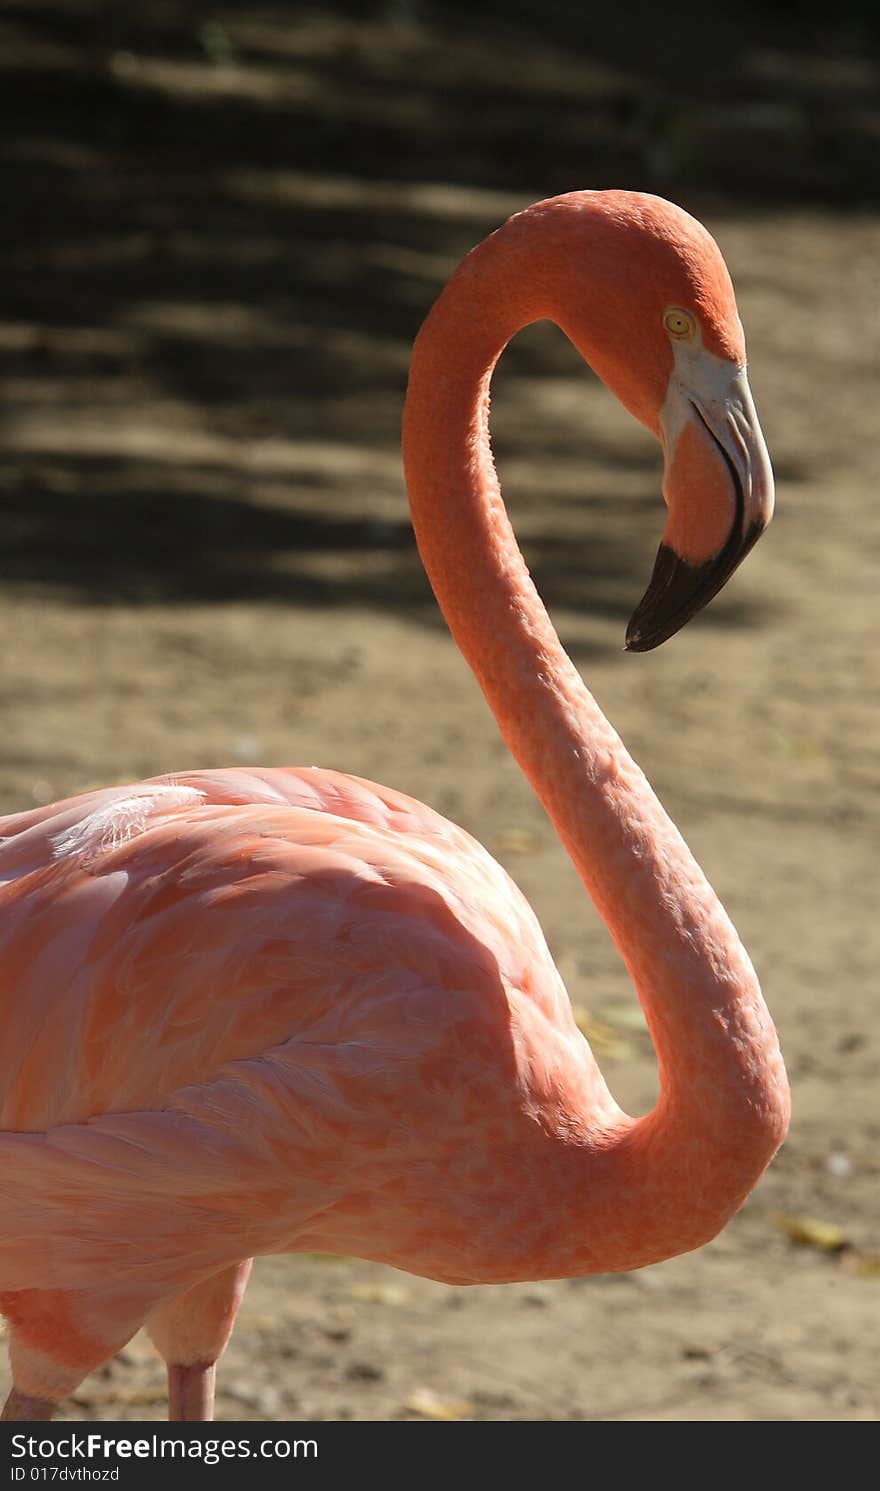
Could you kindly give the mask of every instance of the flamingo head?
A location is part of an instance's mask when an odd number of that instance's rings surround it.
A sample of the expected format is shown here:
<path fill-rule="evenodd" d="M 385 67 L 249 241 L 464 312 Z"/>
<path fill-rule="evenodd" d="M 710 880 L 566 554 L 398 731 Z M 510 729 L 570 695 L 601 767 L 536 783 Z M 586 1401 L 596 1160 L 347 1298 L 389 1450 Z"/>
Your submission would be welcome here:
<path fill-rule="evenodd" d="M 659 198 L 633 192 L 576 193 L 555 202 L 570 204 L 574 226 L 591 264 L 589 295 L 579 311 L 577 295 L 571 296 L 571 252 L 568 256 L 567 315 L 558 317 L 570 338 L 614 393 L 661 441 L 665 460 L 663 492 L 669 514 L 649 585 L 625 633 L 627 651 L 649 651 L 672 636 L 721 589 L 770 521 L 774 502 L 773 473 L 747 379 L 744 338 L 730 278 L 719 248 L 705 229 L 681 209 Z"/>

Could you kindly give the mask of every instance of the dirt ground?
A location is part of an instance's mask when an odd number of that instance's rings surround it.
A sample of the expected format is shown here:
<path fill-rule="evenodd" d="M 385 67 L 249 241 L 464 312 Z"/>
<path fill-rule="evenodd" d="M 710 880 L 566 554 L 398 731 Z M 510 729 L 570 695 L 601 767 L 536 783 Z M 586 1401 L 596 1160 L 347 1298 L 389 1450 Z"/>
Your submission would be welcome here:
<path fill-rule="evenodd" d="M 295 133 L 311 115 L 321 140 L 337 140 L 353 96 L 363 130 L 378 129 L 390 76 L 413 66 L 413 33 L 321 18 L 280 27 L 276 7 L 208 16 L 188 53 L 156 25 L 153 36 L 91 39 L 45 5 L 0 13 L 5 66 L 21 107 L 21 131 L 3 144 L 5 232 L 0 514 L 2 552 L 0 812 L 97 785 L 201 765 L 319 763 L 387 782 L 434 805 L 486 842 L 530 897 L 617 1097 L 635 1113 L 653 1102 L 655 1062 L 636 1000 L 612 946 L 435 611 L 411 541 L 396 442 L 411 334 L 460 254 L 511 211 L 547 191 L 603 182 L 566 164 L 522 191 L 481 168 L 367 171 L 298 161 Z M 753 388 L 778 477 L 778 517 L 727 591 L 668 647 L 641 657 L 621 653 L 625 622 L 646 583 L 662 524 L 659 453 L 550 327 L 532 328 L 509 351 L 496 380 L 493 428 L 501 475 L 524 550 L 566 645 L 703 864 L 751 951 L 780 1032 L 795 1097 L 791 1137 L 761 1186 L 719 1240 L 700 1252 L 626 1277 L 463 1290 L 356 1261 L 313 1257 L 260 1259 L 218 1382 L 222 1419 L 876 1420 L 880 1264 L 876 860 L 878 827 L 877 470 L 879 213 L 856 204 L 821 207 L 794 192 L 779 206 L 668 186 L 709 224 L 732 267 L 749 343 Z M 144 1338 L 79 1390 L 66 1418 L 162 1417 L 164 1373 Z M 536 108 L 548 68 L 557 100 L 575 87 L 564 55 L 547 50 L 515 82 Z M 405 97 L 408 134 L 430 148 L 429 94 Z M 419 39 L 438 89 L 450 88 L 448 53 Z M 456 66 L 473 89 L 480 56 L 462 43 Z M 781 1218 L 800 1218 L 808 1241 L 795 1243 Z M 596 98 L 617 74 L 595 70 Z"/>

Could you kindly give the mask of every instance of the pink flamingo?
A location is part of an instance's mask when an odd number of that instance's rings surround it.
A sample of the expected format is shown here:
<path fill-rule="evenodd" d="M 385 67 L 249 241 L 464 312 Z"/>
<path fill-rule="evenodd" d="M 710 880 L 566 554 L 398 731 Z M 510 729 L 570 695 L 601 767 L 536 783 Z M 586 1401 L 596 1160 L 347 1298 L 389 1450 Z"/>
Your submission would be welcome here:
<path fill-rule="evenodd" d="M 710 885 L 566 656 L 529 578 L 503 507 L 488 443 L 489 382 L 500 351 L 519 328 L 542 317 L 555 321 L 619 398 L 663 443 L 668 520 L 651 583 L 628 628 L 629 649 L 649 649 L 669 636 L 720 587 L 772 515 L 772 474 L 746 379 L 743 336 L 726 267 L 708 232 L 676 206 L 643 194 L 578 192 L 538 204 L 514 217 L 467 256 L 429 316 L 415 344 L 404 423 L 405 466 L 417 539 L 440 605 L 511 749 L 544 805 L 628 966 L 656 1044 L 662 1092 L 652 1113 L 634 1120 L 616 1104 L 580 1031 L 534 915 L 506 874 L 472 838 L 418 802 L 363 780 L 320 769 L 199 771 L 89 793 L 0 821 L 0 981 L 5 1013 L 0 1069 L 0 1305 L 9 1322 L 13 1380 L 6 1417 L 41 1419 L 144 1324 L 168 1365 L 171 1417 L 211 1417 L 215 1363 L 227 1342 L 254 1254 L 317 1249 L 359 1256 L 453 1283 L 523 1280 L 633 1269 L 704 1244 L 726 1224 L 763 1172 L 786 1133 L 790 1097 L 776 1035 L 749 960 Z"/>

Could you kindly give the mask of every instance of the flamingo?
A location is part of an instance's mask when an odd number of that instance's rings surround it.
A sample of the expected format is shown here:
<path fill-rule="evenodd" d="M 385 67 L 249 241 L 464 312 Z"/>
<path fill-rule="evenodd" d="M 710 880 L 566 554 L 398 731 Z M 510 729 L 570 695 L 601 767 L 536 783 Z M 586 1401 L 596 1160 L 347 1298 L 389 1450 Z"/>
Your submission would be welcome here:
<path fill-rule="evenodd" d="M 582 191 L 541 202 L 514 216 L 467 256 L 430 312 L 414 346 L 403 431 L 404 464 L 417 542 L 440 606 L 514 756 L 546 809 L 629 970 L 656 1046 L 661 1092 L 653 1112 L 632 1118 L 617 1105 L 579 1028 L 534 914 L 505 872 L 468 834 L 401 792 L 318 768 L 193 771 L 90 792 L 0 820 L 0 975 L 5 1023 L 0 1063 L 0 1306 L 8 1321 L 13 1382 L 4 1417 L 41 1420 L 144 1324 L 167 1365 L 170 1418 L 210 1418 L 215 1376 L 255 1255 L 313 1250 L 359 1256 L 450 1283 L 507 1282 L 630 1270 L 703 1245 L 723 1228 L 762 1175 L 788 1129 L 789 1090 L 774 1028 L 749 958 L 702 872 L 565 653 L 530 579 L 502 503 L 487 432 L 490 376 L 504 345 L 525 324 L 554 320 L 616 396 L 663 444 L 668 518 L 650 584 L 626 632 L 629 651 L 649 650 L 669 637 L 720 588 L 772 516 L 773 476 L 747 381 L 743 332 L 724 259 L 708 231 L 678 207 L 648 194 Z"/>

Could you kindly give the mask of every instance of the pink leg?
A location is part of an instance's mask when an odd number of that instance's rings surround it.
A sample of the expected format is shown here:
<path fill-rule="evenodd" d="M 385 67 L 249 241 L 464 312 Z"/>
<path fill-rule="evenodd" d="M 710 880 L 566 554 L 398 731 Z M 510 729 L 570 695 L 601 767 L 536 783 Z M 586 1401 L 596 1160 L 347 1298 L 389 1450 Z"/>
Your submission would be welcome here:
<path fill-rule="evenodd" d="M 14 1422 L 28 1422 L 47 1421 L 52 1418 L 57 1405 L 49 1400 L 23 1394 L 13 1387 L 7 1398 L 0 1416 L 0 1420 Z"/>
<path fill-rule="evenodd" d="M 200 1282 L 155 1310 L 147 1319 L 147 1330 L 168 1367 L 169 1419 L 181 1421 L 210 1421 L 213 1417 L 215 1365 L 227 1345 L 251 1269 L 250 1259 Z"/>
<path fill-rule="evenodd" d="M 211 1422 L 214 1416 L 214 1398 L 216 1367 L 215 1362 L 186 1365 L 169 1364 L 168 1369 L 168 1417 L 170 1421 L 191 1422 Z"/>

